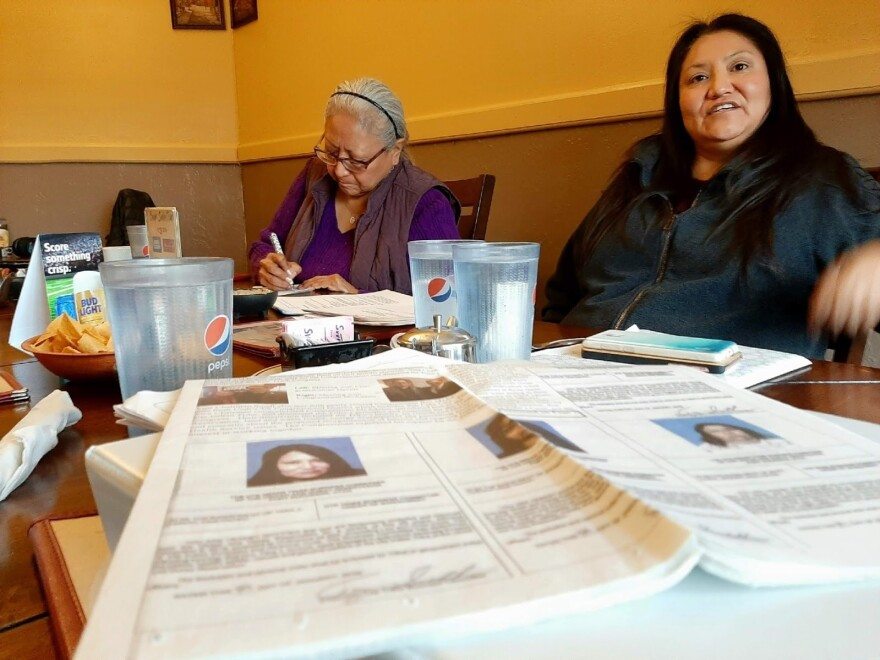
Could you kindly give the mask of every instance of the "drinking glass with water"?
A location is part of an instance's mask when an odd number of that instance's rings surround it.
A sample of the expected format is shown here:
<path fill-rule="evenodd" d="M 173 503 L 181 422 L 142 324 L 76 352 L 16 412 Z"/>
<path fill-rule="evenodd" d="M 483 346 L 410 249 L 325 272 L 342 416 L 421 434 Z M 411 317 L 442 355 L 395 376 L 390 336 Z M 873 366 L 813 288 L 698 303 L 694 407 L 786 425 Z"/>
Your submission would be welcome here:
<path fill-rule="evenodd" d="M 453 245 L 454 276 L 457 284 L 459 325 L 477 338 L 476 352 L 477 362 L 482 363 L 505 359 L 530 359 L 538 263 L 540 248 L 539 243 L 486 243 Z"/>
<path fill-rule="evenodd" d="M 116 352 L 116 360 L 122 397 L 126 399 L 141 390 L 168 391 L 181 387 L 186 379 L 227 378 L 232 376 L 232 283 L 234 264 L 230 258 L 197 258 L 124 260 L 101 264 L 100 268 Z"/>
<path fill-rule="evenodd" d="M 463 239 L 429 240 L 412 241 L 408 243 L 413 298 L 415 311 L 415 325 L 418 329 L 433 325 L 433 315 L 440 314 L 445 325 L 451 315 L 457 317 L 457 299 L 452 258 L 452 249 L 455 244 L 483 243 L 481 241 Z"/>

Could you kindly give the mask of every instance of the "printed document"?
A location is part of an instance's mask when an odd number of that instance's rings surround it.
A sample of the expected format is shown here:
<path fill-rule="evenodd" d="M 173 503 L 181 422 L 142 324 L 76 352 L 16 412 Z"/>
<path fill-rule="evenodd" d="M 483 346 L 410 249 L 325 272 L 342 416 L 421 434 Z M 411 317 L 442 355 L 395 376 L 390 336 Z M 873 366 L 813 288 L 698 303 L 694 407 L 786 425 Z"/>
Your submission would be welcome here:
<path fill-rule="evenodd" d="M 714 376 L 685 366 L 633 366 L 559 356 L 547 360 L 507 364 L 449 366 L 448 374 L 482 400 L 520 422 L 576 444 L 583 464 L 694 531 L 706 554 L 700 566 L 726 579 L 753 585 L 805 584 L 880 578 L 880 445 L 811 415 L 752 392 L 736 390 Z"/>
<path fill-rule="evenodd" d="M 357 324 L 376 326 L 391 326 L 412 325 L 414 321 L 414 311 L 413 300 L 411 296 L 388 290 L 363 294 L 347 294 L 278 298 L 273 308 L 283 314 L 290 315 L 314 315 L 351 316 Z"/>
<path fill-rule="evenodd" d="M 487 406 L 430 366 L 418 368 L 308 373 L 276 378 L 191 381 L 184 386 L 124 531 L 76 657 L 174 657 L 274 653 L 278 657 L 366 654 L 412 642 L 508 627 L 648 596 L 679 582 L 700 558 L 691 533 L 587 469 L 552 445 Z"/>
<path fill-rule="evenodd" d="M 276 657 L 361 655 L 522 625 L 644 597 L 673 586 L 696 565 L 729 580 L 756 585 L 808 584 L 880 578 L 880 445 L 822 420 L 687 367 L 624 365 L 559 356 L 540 361 L 469 365 L 398 349 L 359 362 L 248 379 L 189 381 L 181 392 L 120 542 L 76 657 L 179 657 L 247 654 Z"/>

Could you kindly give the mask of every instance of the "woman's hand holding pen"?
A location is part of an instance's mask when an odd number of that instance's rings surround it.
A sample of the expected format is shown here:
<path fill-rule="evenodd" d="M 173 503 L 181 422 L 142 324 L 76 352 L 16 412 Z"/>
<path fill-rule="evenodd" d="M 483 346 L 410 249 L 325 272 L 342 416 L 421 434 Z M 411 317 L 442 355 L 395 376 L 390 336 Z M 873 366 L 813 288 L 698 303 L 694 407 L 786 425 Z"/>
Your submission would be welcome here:
<path fill-rule="evenodd" d="M 288 262 L 283 254 L 272 253 L 268 253 L 265 258 L 260 261 L 259 280 L 259 284 L 274 290 L 284 291 L 293 287 L 293 279 L 301 272 L 301 266 L 295 262 Z"/>
<path fill-rule="evenodd" d="M 259 279 L 261 285 L 277 290 L 285 290 L 293 288 L 293 279 L 303 270 L 299 264 L 287 261 L 277 235 L 273 232 L 268 235 L 275 252 L 268 254 L 260 263 Z M 336 292 L 347 293 L 358 293 L 357 289 L 338 274 L 315 276 L 303 283 L 303 288 L 326 289 Z"/>
<path fill-rule="evenodd" d="M 271 231 L 269 238 L 275 253 L 270 253 L 260 262 L 259 283 L 274 290 L 288 290 L 294 287 L 294 279 L 301 271 L 301 266 L 294 262 L 288 262 L 277 235 Z"/>

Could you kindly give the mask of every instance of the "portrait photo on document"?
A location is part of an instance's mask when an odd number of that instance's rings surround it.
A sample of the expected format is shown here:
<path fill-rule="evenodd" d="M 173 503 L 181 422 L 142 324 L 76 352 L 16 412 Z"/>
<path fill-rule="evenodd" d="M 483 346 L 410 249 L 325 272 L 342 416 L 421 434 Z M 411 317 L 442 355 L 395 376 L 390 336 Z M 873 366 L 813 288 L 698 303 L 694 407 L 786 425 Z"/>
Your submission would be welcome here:
<path fill-rule="evenodd" d="M 416 378 L 410 377 L 388 378 L 379 380 L 386 398 L 391 402 L 410 401 L 419 401 L 443 398 L 451 395 L 461 390 L 461 386 L 443 377 L 439 376 L 432 378 Z"/>
<path fill-rule="evenodd" d="M 517 419 L 516 422 L 531 431 L 542 436 L 546 440 L 557 447 L 564 450 L 584 454 L 589 453 L 564 437 L 558 430 L 543 420 L 529 420 Z"/>
<path fill-rule="evenodd" d="M 247 444 L 247 487 L 254 487 L 285 484 L 292 484 L 357 476 L 363 476 L 367 474 L 350 437 L 327 437 L 329 438 L 292 439 L 252 442 Z"/>
<path fill-rule="evenodd" d="M 490 452 L 498 458 L 506 458 L 525 451 L 540 441 L 539 436 L 510 418 L 500 413 L 498 413 L 485 421 L 468 428 L 467 432 L 471 435 Z"/>
<path fill-rule="evenodd" d="M 730 415 L 717 415 L 692 418 L 682 418 L 656 419 L 651 421 L 685 440 L 695 446 L 705 448 L 725 448 L 753 446 L 765 440 L 779 439 L 779 436 L 765 429 Z"/>

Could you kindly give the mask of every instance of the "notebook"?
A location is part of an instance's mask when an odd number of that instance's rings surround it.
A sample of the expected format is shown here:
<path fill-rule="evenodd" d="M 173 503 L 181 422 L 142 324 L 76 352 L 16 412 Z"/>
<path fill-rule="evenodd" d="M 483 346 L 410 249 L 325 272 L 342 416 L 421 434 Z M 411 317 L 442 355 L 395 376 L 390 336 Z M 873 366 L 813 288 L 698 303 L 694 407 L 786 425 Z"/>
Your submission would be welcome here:
<path fill-rule="evenodd" d="M 42 518 L 33 523 L 28 531 L 48 608 L 51 628 L 59 658 L 72 658 L 111 556 L 100 518 L 94 511 L 70 516 L 55 515 Z"/>

